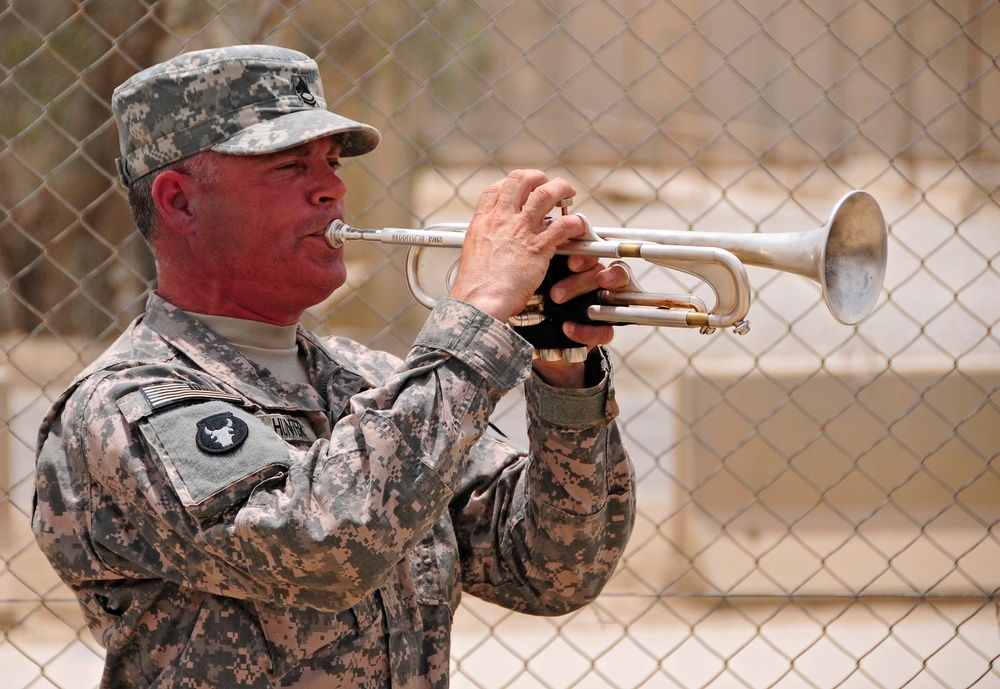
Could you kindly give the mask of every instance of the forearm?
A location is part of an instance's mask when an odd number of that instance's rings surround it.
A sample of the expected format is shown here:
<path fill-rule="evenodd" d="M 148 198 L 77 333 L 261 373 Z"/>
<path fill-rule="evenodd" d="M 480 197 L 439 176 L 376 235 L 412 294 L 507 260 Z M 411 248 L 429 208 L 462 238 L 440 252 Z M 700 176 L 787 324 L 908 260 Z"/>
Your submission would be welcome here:
<path fill-rule="evenodd" d="M 474 511 L 492 511 L 492 532 L 460 530 L 460 535 L 469 538 L 469 556 L 463 563 L 464 584 L 471 593 L 514 609 L 537 614 L 562 614 L 594 599 L 610 577 L 629 537 L 634 517 L 633 470 L 613 417 L 617 414 L 609 377 L 593 388 L 574 391 L 559 390 L 533 379 L 526 386 L 531 441 L 530 456 L 507 469 L 496 483 L 470 494 Z"/>
<path fill-rule="evenodd" d="M 465 470 L 470 448 L 483 433 L 497 399 L 527 373 L 528 349 L 495 321 L 459 302 L 441 301 L 403 363 L 381 386 L 351 398 L 350 412 L 334 427 L 328 446 L 319 447 L 299 478 L 300 488 L 284 489 L 272 497 L 262 493 L 240 514 L 245 533 L 253 535 L 264 529 L 270 543 L 296 537 L 302 528 L 311 529 L 301 549 L 312 562 L 293 567 L 281 552 L 252 546 L 259 567 L 279 573 L 290 567 L 292 580 L 302 577 L 320 582 L 323 576 L 339 578 L 357 594 L 376 587 L 380 579 L 418 542 L 446 508 Z M 285 523 L 271 522 L 277 513 Z"/>
<path fill-rule="evenodd" d="M 529 431 L 529 454 L 532 460 L 528 466 L 528 481 L 532 490 L 533 502 L 549 506 L 569 514 L 582 515 L 594 514 L 603 508 L 610 490 L 623 488 L 613 485 L 608 473 L 617 464 L 628 459 L 615 422 L 618 411 L 611 379 L 610 363 L 601 349 L 591 355 L 588 375 L 590 386 L 577 389 L 566 389 L 551 385 L 534 376 L 525 385 L 526 412 Z"/>

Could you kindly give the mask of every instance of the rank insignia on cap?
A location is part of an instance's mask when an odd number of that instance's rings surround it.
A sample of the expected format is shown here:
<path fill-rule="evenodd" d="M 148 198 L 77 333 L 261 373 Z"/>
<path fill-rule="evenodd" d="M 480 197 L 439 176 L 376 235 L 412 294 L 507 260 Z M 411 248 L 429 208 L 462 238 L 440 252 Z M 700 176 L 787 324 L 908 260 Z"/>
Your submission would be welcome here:
<path fill-rule="evenodd" d="M 294 87 L 296 94 L 303 103 L 311 107 L 317 107 L 318 103 L 315 97 L 310 91 L 306 82 L 301 76 L 296 76 L 293 80 Z"/>
<path fill-rule="evenodd" d="M 215 454 L 228 452 L 238 447 L 246 440 L 249 430 L 246 423 L 229 412 L 222 412 L 207 417 L 197 422 L 196 445 L 205 452 Z"/>

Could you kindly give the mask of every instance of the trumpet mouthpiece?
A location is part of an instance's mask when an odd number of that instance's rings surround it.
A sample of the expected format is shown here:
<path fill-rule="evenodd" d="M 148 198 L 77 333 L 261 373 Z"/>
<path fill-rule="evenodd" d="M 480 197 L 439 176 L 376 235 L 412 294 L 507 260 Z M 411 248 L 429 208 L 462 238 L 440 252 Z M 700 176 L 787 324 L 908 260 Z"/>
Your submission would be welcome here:
<path fill-rule="evenodd" d="M 334 249 L 342 247 L 351 237 L 352 232 L 358 232 L 338 218 L 330 223 L 326 230 L 324 236 L 329 246 Z"/>

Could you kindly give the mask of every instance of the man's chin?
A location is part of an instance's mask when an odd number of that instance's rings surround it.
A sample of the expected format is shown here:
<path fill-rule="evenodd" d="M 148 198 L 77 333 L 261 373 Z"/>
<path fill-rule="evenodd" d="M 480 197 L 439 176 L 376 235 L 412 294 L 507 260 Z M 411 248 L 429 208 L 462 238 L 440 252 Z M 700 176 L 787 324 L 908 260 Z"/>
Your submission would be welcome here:
<path fill-rule="evenodd" d="M 309 296 L 308 300 L 310 303 L 307 308 L 312 308 L 321 304 L 333 301 L 338 301 L 346 295 L 346 290 L 342 290 L 346 282 L 346 271 L 339 271 L 338 273 L 326 275 L 322 281 L 318 281 L 310 285 Z"/>

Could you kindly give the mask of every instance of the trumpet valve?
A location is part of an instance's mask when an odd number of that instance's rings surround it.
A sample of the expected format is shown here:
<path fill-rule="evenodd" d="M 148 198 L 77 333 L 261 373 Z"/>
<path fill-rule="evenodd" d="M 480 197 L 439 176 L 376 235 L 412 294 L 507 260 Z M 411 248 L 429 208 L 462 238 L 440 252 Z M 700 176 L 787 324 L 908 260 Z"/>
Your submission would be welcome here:
<path fill-rule="evenodd" d="M 587 360 L 588 350 L 586 347 L 575 347 L 577 348 L 549 349 L 537 349 L 533 350 L 533 359 L 540 359 L 547 362 L 581 363 Z"/>
<path fill-rule="evenodd" d="M 508 318 L 508 324 L 512 327 L 524 327 L 538 325 L 545 321 L 546 317 L 540 313 L 522 312 Z"/>
<path fill-rule="evenodd" d="M 545 321 L 546 317 L 543 312 L 543 296 L 536 294 L 530 298 L 522 311 L 508 318 L 508 324 L 513 327 L 522 327 L 538 325 Z"/>

